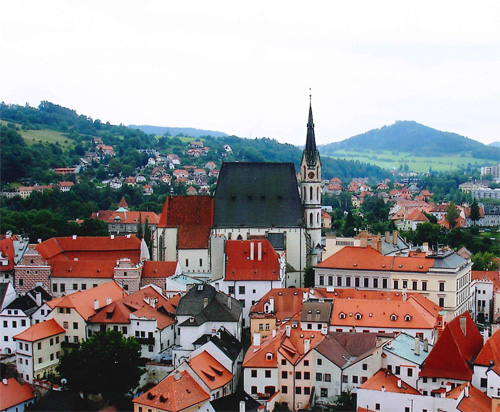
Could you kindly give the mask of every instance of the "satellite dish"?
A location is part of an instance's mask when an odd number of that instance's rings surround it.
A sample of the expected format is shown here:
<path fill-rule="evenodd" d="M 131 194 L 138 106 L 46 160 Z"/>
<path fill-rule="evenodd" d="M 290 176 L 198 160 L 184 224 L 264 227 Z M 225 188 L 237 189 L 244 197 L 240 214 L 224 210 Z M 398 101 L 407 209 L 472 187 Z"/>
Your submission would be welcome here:
<path fill-rule="evenodd" d="M 61 383 L 63 386 L 67 384 L 67 379 L 66 378 L 62 378 L 61 381 Z"/>

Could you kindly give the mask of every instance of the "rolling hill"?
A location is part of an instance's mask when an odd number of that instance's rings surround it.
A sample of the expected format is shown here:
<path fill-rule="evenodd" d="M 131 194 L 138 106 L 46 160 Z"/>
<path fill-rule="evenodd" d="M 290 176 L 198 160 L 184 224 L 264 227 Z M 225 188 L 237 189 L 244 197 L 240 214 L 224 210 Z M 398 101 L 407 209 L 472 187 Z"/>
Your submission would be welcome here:
<path fill-rule="evenodd" d="M 160 126 L 140 125 L 129 125 L 128 127 L 133 129 L 137 129 L 142 131 L 147 134 L 153 134 L 159 136 L 163 136 L 166 132 L 171 136 L 175 136 L 180 135 L 198 138 L 204 136 L 223 137 L 228 136 L 226 133 L 215 131 L 200 129 L 185 127 L 164 127 Z"/>

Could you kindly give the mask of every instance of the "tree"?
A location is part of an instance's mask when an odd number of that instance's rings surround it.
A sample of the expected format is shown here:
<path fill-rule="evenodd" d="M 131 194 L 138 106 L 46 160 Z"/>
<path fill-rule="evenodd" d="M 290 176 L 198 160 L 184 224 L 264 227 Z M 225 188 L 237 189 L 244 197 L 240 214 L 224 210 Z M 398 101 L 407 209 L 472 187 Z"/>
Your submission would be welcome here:
<path fill-rule="evenodd" d="M 149 225 L 149 220 L 147 217 L 145 221 L 144 232 L 144 238 L 147 246 L 150 251 L 152 250 L 151 245 L 152 247 L 152 234 L 151 229 Z"/>
<path fill-rule="evenodd" d="M 339 396 L 338 394 L 335 404 L 331 410 L 334 411 L 351 412 L 355 412 L 357 403 L 356 395 L 351 393 L 351 390 L 346 392 L 342 392 Z"/>
<path fill-rule="evenodd" d="M 447 207 L 446 219 L 447 219 L 450 225 L 450 229 L 451 229 L 455 228 L 459 214 L 456 204 L 454 202 L 450 202 Z"/>
<path fill-rule="evenodd" d="M 484 271 L 485 270 L 498 270 L 499 264 L 492 259 L 495 257 L 493 253 L 485 252 L 483 253 L 479 252 L 472 256 L 471 261 L 472 259 L 473 265 L 472 270 Z"/>
<path fill-rule="evenodd" d="M 106 400 L 113 403 L 123 398 L 126 393 L 138 385 L 141 372 L 139 367 L 141 350 L 140 345 L 134 337 L 126 338 L 119 332 L 110 330 L 105 332 L 99 332 L 81 343 L 79 347 L 64 355 L 57 369 L 61 376 L 67 379 L 69 388 L 77 391 L 81 391 L 85 394 L 97 394 L 101 393 Z"/>
<path fill-rule="evenodd" d="M 314 271 L 313 267 L 309 266 L 310 267 L 306 267 L 304 271 L 304 287 L 308 288 L 309 287 L 314 287 Z"/>
<path fill-rule="evenodd" d="M 475 225 L 480 218 L 480 213 L 479 206 L 476 199 L 475 197 L 471 205 L 470 214 L 470 218 Z"/>
<path fill-rule="evenodd" d="M 143 237 L 143 233 L 142 218 L 140 213 L 139 215 L 139 221 L 137 225 L 137 237 L 140 239 L 144 238 Z"/>

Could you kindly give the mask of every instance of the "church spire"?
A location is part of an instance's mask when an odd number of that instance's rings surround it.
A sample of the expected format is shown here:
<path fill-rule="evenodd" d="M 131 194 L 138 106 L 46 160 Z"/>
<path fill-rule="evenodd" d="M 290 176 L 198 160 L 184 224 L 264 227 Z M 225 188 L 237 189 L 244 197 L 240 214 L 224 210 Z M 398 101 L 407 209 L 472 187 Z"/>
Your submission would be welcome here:
<path fill-rule="evenodd" d="M 318 153 L 316 145 L 314 127 L 312 108 L 311 95 L 310 96 L 310 101 L 309 116 L 307 126 L 307 134 L 305 150 L 304 150 L 308 166 L 315 166 Z"/>

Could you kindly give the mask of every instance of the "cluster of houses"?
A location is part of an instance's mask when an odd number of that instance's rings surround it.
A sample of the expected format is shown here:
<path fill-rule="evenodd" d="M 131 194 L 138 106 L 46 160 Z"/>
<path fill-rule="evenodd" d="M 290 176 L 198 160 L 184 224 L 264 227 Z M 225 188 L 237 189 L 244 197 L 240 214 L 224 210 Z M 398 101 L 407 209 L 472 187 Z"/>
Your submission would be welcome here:
<path fill-rule="evenodd" d="M 322 245 L 321 162 L 315 141 L 312 112 L 310 108 L 306 144 L 301 163 L 299 191 L 293 163 L 223 163 L 215 196 L 168 196 L 160 217 L 130 211 L 123 201 L 117 211 L 100 211 L 96 217 L 107 221 L 112 235 L 105 237 L 61 237 L 34 244 L 12 235 L 0 241 L 3 283 L 0 288 L 0 356 L 15 360 L 19 379 L 38 388 L 55 373 L 61 355 L 97 333 L 111 329 L 136 338 L 141 345 L 141 355 L 148 360 L 139 386 L 153 387 L 134 399 L 134 411 L 224 410 L 222 404 L 238 409 L 272 411 L 278 402 L 293 410 L 332 406 L 340 393 L 357 393 L 359 410 L 404 410 L 418 404 L 419 410 L 495 411 L 500 399 L 499 345 L 500 301 L 499 274 L 473 274 L 471 260 L 449 250 L 431 250 L 426 244 L 410 248 L 396 232 L 380 236 L 362 232 L 352 239 L 331 239 Z M 150 249 L 132 230 L 147 219 L 155 228 Z M 481 315 L 486 320 L 486 306 L 492 329 L 479 333 L 472 319 Z M 245 353 L 242 342 L 245 330 L 252 336 L 250 346 Z M 307 267 L 312 268 L 311 287 L 303 287 Z M 242 378 L 244 393 L 237 391 Z"/>

